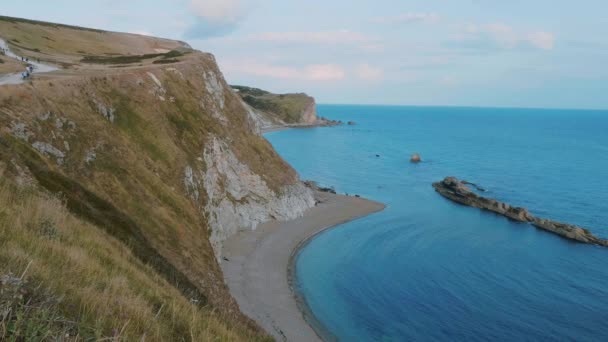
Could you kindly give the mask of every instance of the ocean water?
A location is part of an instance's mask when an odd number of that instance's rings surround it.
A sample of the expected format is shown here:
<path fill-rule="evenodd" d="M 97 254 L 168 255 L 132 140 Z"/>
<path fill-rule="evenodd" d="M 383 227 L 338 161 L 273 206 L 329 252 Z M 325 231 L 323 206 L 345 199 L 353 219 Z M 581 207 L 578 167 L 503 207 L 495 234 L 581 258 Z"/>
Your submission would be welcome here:
<path fill-rule="evenodd" d="M 564 341 L 608 341 L 608 249 L 576 243 L 490 213 L 454 204 L 435 193 L 430 184 L 451 175 L 477 183 L 489 191 L 484 195 L 527 208 L 535 215 L 584 226 L 599 236 L 608 238 L 608 111 L 352 106 L 319 106 L 320 115 L 336 119 L 356 121 L 358 125 L 274 132 L 266 135 L 281 155 L 294 166 L 303 179 L 313 179 L 342 193 L 356 194 L 386 203 L 386 211 L 328 230 L 311 241 L 300 253 L 296 262 L 297 286 L 317 319 L 340 341 Z M 419 151 L 424 161 L 417 165 L 409 163 L 409 155 Z"/>

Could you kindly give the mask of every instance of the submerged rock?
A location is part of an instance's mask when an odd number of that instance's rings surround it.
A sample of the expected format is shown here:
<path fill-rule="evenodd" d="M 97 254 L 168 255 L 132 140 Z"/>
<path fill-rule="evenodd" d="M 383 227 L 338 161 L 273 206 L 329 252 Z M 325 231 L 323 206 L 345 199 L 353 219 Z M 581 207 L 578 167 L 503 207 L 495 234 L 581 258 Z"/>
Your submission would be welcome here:
<path fill-rule="evenodd" d="M 494 199 L 479 196 L 470 190 L 468 186 L 469 182 L 461 181 L 454 177 L 446 177 L 442 182 L 433 183 L 433 186 L 438 193 L 451 200 L 461 204 L 486 210 L 502 215 L 510 219 L 520 222 L 527 222 L 537 227 L 568 239 L 584 243 L 608 246 L 608 240 L 604 240 L 595 236 L 588 230 L 577 226 L 535 217 L 525 208 L 512 206 Z"/>
<path fill-rule="evenodd" d="M 418 163 L 421 162 L 421 158 L 419 154 L 418 153 L 414 153 L 411 157 L 410 160 L 410 162 L 414 163 Z"/>

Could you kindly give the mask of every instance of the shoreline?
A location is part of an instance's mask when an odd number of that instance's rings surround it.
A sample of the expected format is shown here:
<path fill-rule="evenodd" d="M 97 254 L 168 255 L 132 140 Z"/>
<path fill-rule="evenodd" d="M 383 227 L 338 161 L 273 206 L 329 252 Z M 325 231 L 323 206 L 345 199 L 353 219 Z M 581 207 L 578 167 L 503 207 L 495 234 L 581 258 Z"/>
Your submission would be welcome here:
<path fill-rule="evenodd" d="M 342 125 L 342 123 L 334 122 L 336 123 L 326 122 L 319 122 L 321 123 L 303 124 L 289 124 L 270 126 L 264 127 L 260 130 L 262 135 L 268 133 L 282 131 L 292 129 L 306 129 L 311 128 L 328 127 L 332 127 Z"/>
<path fill-rule="evenodd" d="M 308 307 L 305 299 L 295 288 L 295 263 L 301 249 L 321 233 L 340 225 L 369 215 L 381 211 L 385 208 L 384 204 L 361 198 L 318 192 L 314 195 L 321 203 L 310 209 L 301 217 L 290 221 L 282 222 L 273 221 L 262 224 L 254 231 L 242 231 L 225 241 L 221 265 L 225 281 L 242 312 L 257 322 L 261 327 L 278 340 L 297 341 L 321 341 L 323 337 L 331 341 L 331 335 L 314 316 Z"/>

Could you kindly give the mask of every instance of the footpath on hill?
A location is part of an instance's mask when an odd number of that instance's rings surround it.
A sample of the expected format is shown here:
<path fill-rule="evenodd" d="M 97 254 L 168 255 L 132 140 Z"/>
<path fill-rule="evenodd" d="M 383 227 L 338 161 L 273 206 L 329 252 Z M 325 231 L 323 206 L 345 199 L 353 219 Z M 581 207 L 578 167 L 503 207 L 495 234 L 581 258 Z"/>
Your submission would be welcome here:
<path fill-rule="evenodd" d="M 25 80 L 22 75 L 23 70 L 22 72 L 5 74 L 4 75 L 0 74 L 0 85 L 19 84 L 23 83 Z M 34 67 L 33 73 L 46 73 L 54 71 L 59 70 L 57 67 L 50 65 L 31 60 L 27 62 Z M 6 57 L 13 58 L 17 60 L 22 61 L 22 57 L 17 55 L 11 51 L 8 45 L 4 40 L 0 38 L 0 48 Z"/>

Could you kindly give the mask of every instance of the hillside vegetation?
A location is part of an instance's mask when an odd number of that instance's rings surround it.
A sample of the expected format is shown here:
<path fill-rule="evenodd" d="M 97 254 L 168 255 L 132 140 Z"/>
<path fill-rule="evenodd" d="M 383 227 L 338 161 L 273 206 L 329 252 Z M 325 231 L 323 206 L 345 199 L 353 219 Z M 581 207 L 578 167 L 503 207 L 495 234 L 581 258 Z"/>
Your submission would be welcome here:
<path fill-rule="evenodd" d="M 72 67 L 80 63 L 83 58 L 92 57 L 102 58 L 107 57 L 167 53 L 173 50 L 188 49 L 188 45 L 182 42 L 133 34 L 112 32 L 94 29 L 1 16 L 0 17 L 0 37 L 5 40 L 16 54 L 29 57 L 61 64 L 65 67 Z"/>
<path fill-rule="evenodd" d="M 222 240 L 242 227 L 232 227 L 232 216 L 254 225 L 261 219 L 291 217 L 306 209 L 310 199 L 294 172 L 258 132 L 250 110 L 226 83 L 212 55 L 190 50 L 179 56 L 164 55 L 184 47 L 182 42 L 9 18 L 0 18 L 0 36 L 14 47 L 57 61 L 70 62 L 73 70 L 37 76 L 23 84 L 0 87 L 0 339 L 30 340 L 35 338 L 79 340 L 250 341 L 269 339 L 254 322 L 240 313 L 223 280 L 218 262 Z M 83 69 L 80 53 L 111 58 L 159 54 L 154 60 L 180 58 L 179 63 L 146 63 L 132 67 L 112 68 L 103 63 L 95 70 Z M 301 208 L 285 214 L 283 202 L 303 203 Z"/>
<path fill-rule="evenodd" d="M 0 75 L 6 73 L 22 72 L 26 68 L 26 64 L 18 61 L 14 59 L 8 57 L 2 56 L 1 52 L 0 55 Z"/>

